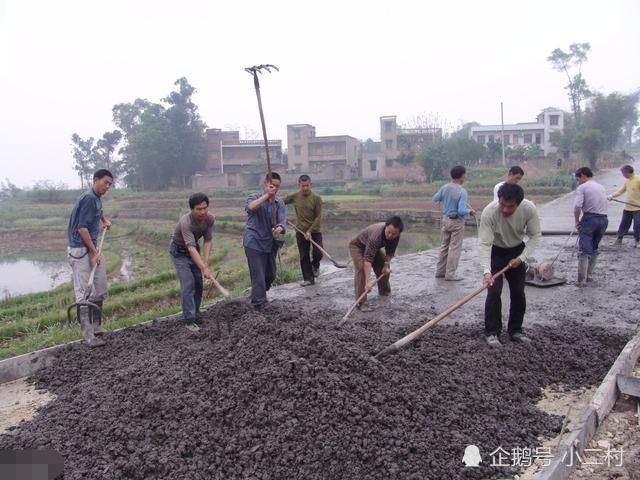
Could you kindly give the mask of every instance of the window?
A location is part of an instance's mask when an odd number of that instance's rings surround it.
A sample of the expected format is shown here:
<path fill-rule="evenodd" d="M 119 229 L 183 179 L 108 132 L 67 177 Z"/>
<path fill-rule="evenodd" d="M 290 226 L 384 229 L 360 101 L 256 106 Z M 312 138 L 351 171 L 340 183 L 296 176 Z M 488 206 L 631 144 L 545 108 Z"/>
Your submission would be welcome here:
<path fill-rule="evenodd" d="M 513 134 L 513 138 L 512 141 L 513 145 L 518 145 L 519 143 L 519 138 L 518 134 Z"/>
<path fill-rule="evenodd" d="M 484 144 L 485 142 L 485 136 L 483 135 L 477 135 L 476 139 L 478 144 Z"/>
<path fill-rule="evenodd" d="M 377 169 L 377 160 L 369 160 L 370 167 L 370 171 L 376 171 Z"/>
<path fill-rule="evenodd" d="M 549 124 L 552 126 L 558 126 L 559 124 L 559 115 L 550 115 L 549 118 Z"/>
<path fill-rule="evenodd" d="M 536 133 L 535 136 L 535 144 L 540 145 L 542 142 L 542 135 L 540 133 Z"/>
<path fill-rule="evenodd" d="M 301 155 L 301 147 L 300 145 L 296 145 L 294 146 L 295 154 L 296 155 Z"/>
<path fill-rule="evenodd" d="M 494 142 L 494 135 L 489 135 L 488 137 L 488 141 L 490 142 Z"/>
<path fill-rule="evenodd" d="M 385 146 L 387 150 L 391 150 L 393 145 L 393 141 L 389 139 L 385 140 Z"/>
<path fill-rule="evenodd" d="M 524 144 L 531 144 L 532 142 L 532 134 L 530 133 L 525 133 L 524 136 Z"/>
<path fill-rule="evenodd" d="M 392 122 L 388 121 L 386 121 L 385 123 L 384 121 L 385 131 L 387 132 L 391 132 L 392 126 Z"/>

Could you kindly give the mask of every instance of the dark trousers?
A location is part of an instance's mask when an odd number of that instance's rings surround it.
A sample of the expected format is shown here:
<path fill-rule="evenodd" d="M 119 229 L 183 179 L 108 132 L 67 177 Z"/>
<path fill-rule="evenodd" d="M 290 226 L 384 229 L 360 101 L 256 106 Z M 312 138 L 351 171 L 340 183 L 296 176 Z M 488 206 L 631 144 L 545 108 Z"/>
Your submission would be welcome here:
<path fill-rule="evenodd" d="M 503 278 L 507 279 L 510 292 L 510 306 L 508 326 L 509 334 L 521 332 L 524 316 L 526 310 L 525 281 L 526 266 L 523 262 L 518 268 L 507 270 L 505 274 L 496 279 L 493 285 L 488 288 L 485 304 L 485 332 L 487 336 L 500 334 L 502 327 L 501 295 L 503 286 Z M 504 268 L 513 259 L 519 256 L 526 245 L 522 244 L 512 248 L 501 248 L 493 245 L 491 252 L 491 271 L 492 275 Z"/>
<path fill-rule="evenodd" d="M 625 209 L 623 212 L 617 235 L 618 239 L 622 239 L 629 230 L 633 221 L 633 235 L 636 242 L 640 241 L 640 210 L 634 211 L 629 211 Z"/>
<path fill-rule="evenodd" d="M 318 269 L 323 256 L 322 252 L 314 245 L 312 245 L 310 241 L 306 240 L 303 234 L 296 232 L 296 238 L 300 259 L 301 268 L 304 280 L 314 282 L 313 268 Z M 318 232 L 316 233 L 311 233 L 312 240 L 321 246 L 323 245 L 322 240 L 322 234 Z"/>
<path fill-rule="evenodd" d="M 585 256 L 598 255 L 598 250 L 599 244 L 605 234 L 608 224 L 608 219 L 606 215 L 602 215 L 587 213 L 585 213 L 580 220 L 579 239 L 579 251 L 578 256 Z"/>
<path fill-rule="evenodd" d="M 188 253 L 186 254 L 179 252 L 173 242 L 170 242 L 169 251 L 176 270 L 180 285 L 183 319 L 185 323 L 193 323 L 197 321 L 203 293 L 203 280 L 201 271 Z"/>
<path fill-rule="evenodd" d="M 258 306 L 267 303 L 267 298 L 266 293 L 271 287 L 276 275 L 276 252 L 263 252 L 251 248 L 245 247 L 245 253 L 248 261 L 251 283 L 251 305 Z"/>

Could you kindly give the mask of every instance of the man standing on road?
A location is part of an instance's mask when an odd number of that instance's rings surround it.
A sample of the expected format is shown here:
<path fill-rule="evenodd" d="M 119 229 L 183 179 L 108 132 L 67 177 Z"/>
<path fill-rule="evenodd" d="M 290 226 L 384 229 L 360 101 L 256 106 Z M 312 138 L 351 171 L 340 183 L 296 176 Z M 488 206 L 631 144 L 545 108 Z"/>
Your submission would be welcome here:
<path fill-rule="evenodd" d="M 608 208 L 606 191 L 602 185 L 593 180 L 593 173 L 589 167 L 581 167 L 576 171 L 575 176 L 579 185 L 576 190 L 576 194 L 574 206 L 574 213 L 575 225 L 579 235 L 578 272 L 578 287 L 586 286 L 586 282 L 593 280 L 593 273 L 597 260 L 599 244 L 606 231 L 608 224 Z"/>
<path fill-rule="evenodd" d="M 355 295 L 357 300 L 364 292 L 368 292 L 372 289 L 371 280 L 371 270 L 375 271 L 376 279 L 383 273 L 386 275 L 377 282 L 379 296 L 388 296 L 391 292 L 389 279 L 391 271 L 390 262 L 395 254 L 403 227 L 402 219 L 397 216 L 389 217 L 386 222 L 373 224 L 367 227 L 349 242 L 349 250 L 354 264 L 354 279 Z M 367 312 L 371 310 L 366 301 L 366 295 L 357 306 L 360 311 Z M 382 248 L 386 249 L 383 255 Z"/>
<path fill-rule="evenodd" d="M 102 346 L 106 343 L 102 339 L 95 337 L 107 332 L 102 326 L 102 316 L 101 311 L 104 299 L 107 293 L 107 280 L 105 264 L 102 258 L 102 254 L 97 249 L 97 238 L 102 227 L 110 229 L 111 223 L 103 214 L 101 197 L 106 194 L 113 183 L 113 175 L 107 169 L 99 169 L 94 173 L 92 188 L 80 196 L 73 207 L 68 226 L 68 258 L 72 271 L 72 277 L 76 302 L 86 299 L 100 308 L 100 312 L 87 306 L 78 306 L 78 316 L 84 341 L 90 347 Z M 92 269 L 97 265 L 92 287 L 87 286 Z M 92 289 L 87 299 L 86 288 Z"/>
<path fill-rule="evenodd" d="M 622 174 L 626 180 L 620 189 L 608 196 L 608 201 L 627 192 L 626 201 L 617 234 L 616 244 L 621 244 L 633 221 L 633 234 L 636 248 L 640 248 L 640 175 L 634 173 L 633 167 L 629 165 L 625 165 L 621 169 Z"/>
<path fill-rule="evenodd" d="M 276 276 L 276 255 L 281 244 L 280 235 L 285 233 L 286 208 L 282 200 L 275 198 L 281 183 L 281 176 L 276 172 L 266 175 L 262 194 L 250 194 L 245 203 L 245 210 L 248 216 L 243 239 L 243 244 L 248 263 L 251 281 L 251 303 L 255 309 L 260 310 L 267 302 L 266 293 L 270 288 Z M 274 222 L 274 208 L 276 212 L 276 221 Z"/>
<path fill-rule="evenodd" d="M 169 245 L 169 251 L 176 270 L 180 285 L 183 320 L 187 329 L 194 331 L 199 331 L 199 311 L 203 293 L 203 276 L 210 280 L 214 279 L 207 264 L 211 253 L 214 222 L 214 216 L 209 213 L 209 198 L 203 193 L 195 193 L 189 197 L 190 212 L 181 217 L 172 235 Z M 204 259 L 200 254 L 199 238 L 204 238 Z"/>
<path fill-rule="evenodd" d="M 491 202 L 481 213 L 479 236 L 480 245 L 479 249 L 480 261 L 483 272 L 483 282 L 488 288 L 485 304 L 485 332 L 487 343 L 492 347 L 500 347 L 501 343 L 499 338 L 502 328 L 501 296 L 503 284 L 503 275 L 493 280 L 493 275 L 508 265 L 511 267 L 503 274 L 509 283 L 510 297 L 510 306 L 508 326 L 507 330 L 512 341 L 517 342 L 530 342 L 529 337 L 523 332 L 522 327 L 526 306 L 525 286 L 526 260 L 531 257 L 541 237 L 540 221 L 535 205 L 524 198 L 524 191 L 518 184 L 506 183 L 498 190 L 498 202 Z M 529 237 L 528 242 L 524 242 L 525 235 Z"/>
<path fill-rule="evenodd" d="M 441 204 L 442 218 L 442 239 L 435 277 L 444 279 L 448 281 L 458 281 L 463 279 L 456 274 L 461 253 L 464 236 L 465 218 L 468 214 L 474 216 L 476 212 L 467 205 L 467 192 L 462 186 L 466 178 L 466 170 L 464 166 L 456 166 L 451 169 L 450 174 L 452 178 L 451 182 L 441 187 L 433 197 L 433 201 Z"/>
<path fill-rule="evenodd" d="M 315 279 L 319 274 L 320 262 L 323 256 L 321 252 L 314 244 L 312 248 L 311 240 L 322 247 L 322 235 L 320 228 L 322 209 L 322 198 L 311 190 L 312 184 L 309 175 L 301 175 L 298 180 L 299 190 L 288 195 L 284 199 L 285 205 L 293 203 L 296 214 L 296 227 L 301 231 L 296 231 L 296 238 L 303 278 L 302 286 L 314 285 Z M 312 258 L 309 257 L 312 250 Z"/>
<path fill-rule="evenodd" d="M 501 186 L 506 183 L 517 184 L 522 179 L 524 175 L 524 171 L 521 167 L 517 166 L 512 166 L 507 173 L 506 180 L 499 183 L 495 185 L 494 190 L 494 201 L 498 201 L 498 191 Z"/>

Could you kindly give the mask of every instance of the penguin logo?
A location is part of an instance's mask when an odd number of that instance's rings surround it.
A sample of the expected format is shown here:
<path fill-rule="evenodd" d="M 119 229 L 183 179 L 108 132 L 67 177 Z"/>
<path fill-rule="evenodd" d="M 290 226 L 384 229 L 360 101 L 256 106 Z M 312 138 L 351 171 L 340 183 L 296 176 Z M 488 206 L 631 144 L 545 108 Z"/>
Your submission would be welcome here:
<path fill-rule="evenodd" d="M 464 455 L 462 461 L 465 465 L 465 467 L 478 467 L 482 460 L 479 449 L 476 445 L 468 445 L 465 449 Z"/>

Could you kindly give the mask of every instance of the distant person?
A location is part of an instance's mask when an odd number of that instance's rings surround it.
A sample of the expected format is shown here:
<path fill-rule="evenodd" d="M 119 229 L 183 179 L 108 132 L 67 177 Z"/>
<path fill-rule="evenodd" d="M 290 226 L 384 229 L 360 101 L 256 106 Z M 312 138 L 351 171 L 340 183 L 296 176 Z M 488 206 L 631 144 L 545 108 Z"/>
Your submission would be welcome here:
<path fill-rule="evenodd" d="M 199 313 L 203 292 L 203 276 L 212 281 L 213 277 L 209 268 L 208 263 L 212 248 L 212 242 L 214 223 L 214 217 L 209 211 L 209 198 L 203 193 L 194 193 L 188 200 L 190 212 L 183 215 L 178 222 L 171 237 L 169 244 L 169 252 L 177 273 L 180 285 L 183 320 L 186 328 L 192 331 L 199 331 Z M 203 256 L 201 256 L 199 242 L 200 238 L 204 238 Z"/>
<path fill-rule="evenodd" d="M 640 175 L 634 173 L 633 166 L 626 165 L 621 168 L 621 172 L 626 181 L 620 189 L 608 196 L 608 201 L 627 192 L 626 201 L 617 234 L 616 244 L 621 244 L 623 238 L 629 230 L 633 221 L 633 234 L 636 248 L 640 248 Z"/>
<path fill-rule="evenodd" d="M 284 199 L 285 205 L 293 203 L 296 214 L 296 228 L 305 233 L 296 232 L 296 238 L 303 278 L 302 286 L 314 285 L 315 281 L 319 274 L 319 266 L 324 254 L 316 246 L 311 244 L 311 240 L 321 246 L 323 245 L 320 228 L 322 211 L 322 198 L 312 190 L 311 178 L 307 175 L 301 175 L 298 180 L 298 186 L 299 190 L 288 195 Z"/>
<path fill-rule="evenodd" d="M 501 186 L 506 183 L 515 184 L 519 183 L 522 179 L 524 175 L 524 171 L 521 167 L 517 166 L 512 166 L 507 173 L 505 180 L 499 183 L 494 186 L 494 201 L 498 201 L 498 191 Z"/>
<path fill-rule="evenodd" d="M 607 195 L 604 187 L 593 179 L 593 173 L 589 167 L 581 167 L 574 173 L 578 184 L 574 206 L 574 213 L 575 225 L 579 235 L 578 272 L 578 286 L 586 286 L 586 282 L 593 280 L 593 272 L 597 262 L 599 244 L 605 233 L 608 225 L 608 214 Z"/>
<path fill-rule="evenodd" d="M 452 181 L 441 187 L 433 197 L 433 201 L 439 203 L 442 212 L 441 239 L 441 246 L 435 274 L 435 278 L 443 278 L 448 281 L 459 281 L 463 278 L 456 275 L 461 253 L 464 236 L 465 220 L 466 215 L 475 215 L 475 211 L 467 205 L 467 191 L 462 187 L 466 178 L 466 170 L 464 166 L 454 166 L 450 172 Z"/>
<path fill-rule="evenodd" d="M 261 310 L 267 302 L 266 292 L 270 289 L 276 276 L 276 255 L 281 244 L 280 235 L 285 233 L 286 208 L 282 200 L 275 198 L 281 184 L 280 174 L 273 172 L 270 177 L 267 173 L 263 185 L 263 193 L 250 194 L 245 203 L 245 210 L 248 216 L 243 239 L 243 244 L 248 264 L 251 281 L 251 304 L 257 310 Z M 274 208 L 276 212 L 276 219 L 274 223 Z"/>
<path fill-rule="evenodd" d="M 479 253 L 484 285 L 488 286 L 484 316 L 486 341 L 492 347 L 501 347 L 500 336 L 502 329 L 501 296 L 504 276 L 509 284 L 510 296 L 510 309 L 507 329 L 512 342 L 530 342 L 530 338 L 524 333 L 522 328 L 526 306 L 525 286 L 526 260 L 531 257 L 541 238 L 540 220 L 535 205 L 524 198 L 524 190 L 516 183 L 506 183 L 498 190 L 498 202 L 491 202 L 482 212 L 480 221 L 479 240 L 480 244 Z M 493 275 L 508 265 L 512 268 L 493 281 Z M 528 242 L 524 242 L 525 235 L 529 237 Z"/>
<path fill-rule="evenodd" d="M 354 267 L 354 286 L 356 300 L 364 293 L 371 290 L 371 271 L 374 271 L 376 278 L 385 273 L 384 277 L 377 282 L 379 296 L 388 296 L 391 292 L 389 277 L 391 272 L 390 267 L 391 260 L 395 254 L 403 227 L 402 219 L 396 215 L 383 222 L 372 224 L 364 229 L 349 242 L 349 249 Z M 358 305 L 358 309 L 363 312 L 372 311 L 366 302 L 366 295 Z"/>
<path fill-rule="evenodd" d="M 90 347 L 103 346 L 105 342 L 97 337 L 107 332 L 102 326 L 102 305 L 107 293 L 107 279 L 105 263 L 102 257 L 102 252 L 97 251 L 97 238 L 102 228 L 110 229 L 112 223 L 104 216 L 101 198 L 113 184 L 113 175 L 109 170 L 99 169 L 94 173 L 92 187 L 78 198 L 72 210 L 68 225 L 68 260 L 72 270 L 72 278 L 76 302 L 86 300 L 100 307 L 100 312 L 87 306 L 78 306 L 78 317 L 84 342 Z M 90 294 L 87 299 L 87 286 L 92 269 L 97 266 Z"/>

